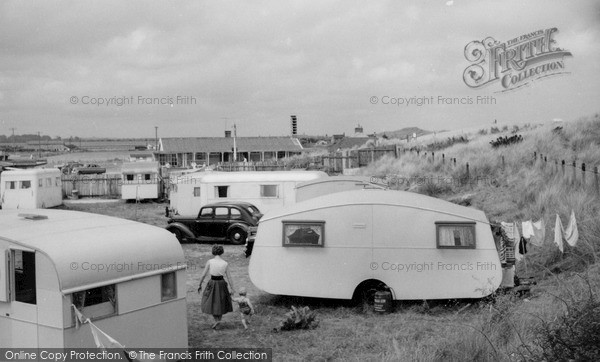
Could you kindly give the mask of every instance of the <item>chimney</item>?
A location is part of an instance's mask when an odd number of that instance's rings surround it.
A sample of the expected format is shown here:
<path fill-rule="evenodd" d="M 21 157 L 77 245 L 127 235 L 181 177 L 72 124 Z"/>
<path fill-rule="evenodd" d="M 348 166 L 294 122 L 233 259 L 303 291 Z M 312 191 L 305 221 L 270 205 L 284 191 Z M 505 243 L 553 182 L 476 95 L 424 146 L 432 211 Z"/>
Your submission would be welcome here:
<path fill-rule="evenodd" d="M 363 129 L 361 125 L 359 123 L 356 128 L 355 126 L 355 133 L 363 133 Z"/>
<path fill-rule="evenodd" d="M 231 131 L 229 130 L 225 130 L 225 138 L 231 138 Z"/>
<path fill-rule="evenodd" d="M 296 115 L 291 115 L 291 135 L 293 136 L 297 135 L 297 119 Z"/>

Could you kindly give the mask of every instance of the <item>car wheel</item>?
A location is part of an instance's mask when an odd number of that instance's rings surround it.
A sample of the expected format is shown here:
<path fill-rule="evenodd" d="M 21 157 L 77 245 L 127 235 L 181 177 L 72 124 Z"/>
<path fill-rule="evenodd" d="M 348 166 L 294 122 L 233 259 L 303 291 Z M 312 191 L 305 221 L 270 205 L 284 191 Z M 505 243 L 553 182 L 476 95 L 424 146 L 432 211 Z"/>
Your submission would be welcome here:
<path fill-rule="evenodd" d="M 185 242 L 185 238 L 182 231 L 178 229 L 171 229 L 173 230 L 169 230 L 173 233 L 180 243 L 184 243 Z"/>
<path fill-rule="evenodd" d="M 247 236 L 247 232 L 240 228 L 237 227 L 230 230 L 228 238 L 232 244 L 238 245 L 242 245 L 245 244 Z"/>

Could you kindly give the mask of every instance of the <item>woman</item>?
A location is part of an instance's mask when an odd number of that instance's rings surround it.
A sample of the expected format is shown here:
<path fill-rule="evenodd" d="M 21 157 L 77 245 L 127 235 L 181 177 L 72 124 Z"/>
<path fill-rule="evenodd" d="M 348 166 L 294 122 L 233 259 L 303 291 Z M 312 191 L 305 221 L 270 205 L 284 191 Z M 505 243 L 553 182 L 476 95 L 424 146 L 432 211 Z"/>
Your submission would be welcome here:
<path fill-rule="evenodd" d="M 203 281 L 209 273 L 211 278 L 208 282 L 202 296 L 201 307 L 202 312 L 213 316 L 215 322 L 212 326 L 213 329 L 216 329 L 220 322 L 223 314 L 233 311 L 231 295 L 236 293 L 228 269 L 228 263 L 220 257 L 225 252 L 221 245 L 213 245 L 212 250 L 214 257 L 207 262 L 199 283 L 198 292 L 200 293 Z M 228 289 L 228 282 L 231 287 L 231 293 Z M 227 282 L 223 279 L 227 277 Z"/>

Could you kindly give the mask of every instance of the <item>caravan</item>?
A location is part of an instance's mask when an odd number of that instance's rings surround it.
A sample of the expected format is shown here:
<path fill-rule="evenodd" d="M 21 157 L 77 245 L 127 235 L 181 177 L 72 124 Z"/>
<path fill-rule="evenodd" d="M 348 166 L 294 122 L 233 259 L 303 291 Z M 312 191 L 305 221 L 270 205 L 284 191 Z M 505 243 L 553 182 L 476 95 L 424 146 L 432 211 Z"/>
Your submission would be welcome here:
<path fill-rule="evenodd" d="M 158 162 L 148 161 L 139 161 L 135 162 L 131 162 L 123 163 L 122 168 L 122 185 L 121 189 L 122 199 L 127 200 L 159 199 L 160 193 L 160 187 L 159 166 Z"/>
<path fill-rule="evenodd" d="M 211 203 L 225 201 L 229 202 L 234 201 L 248 202 L 256 206 L 263 213 L 270 210 L 295 203 L 295 187 L 302 182 L 328 177 L 326 173 L 319 171 L 263 171 L 261 172 L 199 172 L 171 179 L 170 196 L 170 208 L 173 213 L 181 215 L 197 215 L 202 206 Z"/>
<path fill-rule="evenodd" d="M 0 192 L 2 209 L 21 209 L 48 208 L 60 205 L 62 204 L 62 194 L 61 173 L 59 169 L 49 169 L 33 169 L 13 170 L 3 171 L 0 176 Z"/>
<path fill-rule="evenodd" d="M 268 213 L 260 220 L 249 266 L 249 274 L 252 281 L 258 288 L 273 294 L 328 298 L 351 299 L 385 285 L 393 292 L 394 300 L 426 299 L 479 298 L 489 295 L 499 287 L 502 277 L 501 265 L 486 215 L 481 211 L 415 193 L 386 190 L 365 189 L 356 191 L 341 192 L 314 198 Z"/>
<path fill-rule="evenodd" d="M 0 339 L 3 347 L 26 348 L 96 348 L 90 324 L 76 324 L 76 309 L 103 331 L 125 346 L 145 348 L 187 348 L 186 285 L 185 259 L 180 245 L 174 236 L 164 229 L 123 219 L 80 212 L 57 210 L 32 210 L 28 211 L 0 210 Z"/>

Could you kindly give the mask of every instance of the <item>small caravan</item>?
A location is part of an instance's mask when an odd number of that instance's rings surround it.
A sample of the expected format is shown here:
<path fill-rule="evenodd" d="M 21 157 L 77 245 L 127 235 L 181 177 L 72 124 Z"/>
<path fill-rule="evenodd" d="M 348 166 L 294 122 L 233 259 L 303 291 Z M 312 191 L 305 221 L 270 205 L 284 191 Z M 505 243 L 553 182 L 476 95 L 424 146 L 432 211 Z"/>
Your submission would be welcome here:
<path fill-rule="evenodd" d="M 319 171 L 249 171 L 247 172 L 199 172 L 182 176 L 175 180 L 171 180 L 170 207 L 174 213 L 182 215 L 197 215 L 202 206 L 211 203 L 223 201 L 241 201 L 253 204 L 263 213 L 270 210 L 295 203 L 295 186 L 302 182 L 328 177 L 326 173 Z"/>
<path fill-rule="evenodd" d="M 146 161 L 139 161 L 135 162 L 127 162 L 122 164 L 122 175 L 121 198 L 125 200 L 133 200 L 156 199 L 159 197 L 160 191 L 160 187 L 159 166 L 158 162 Z"/>
<path fill-rule="evenodd" d="M 186 285 L 185 258 L 180 245 L 174 236 L 164 229 L 123 219 L 88 213 L 50 209 L 46 210 L 0 210 L 0 340 L 3 347 L 26 348 L 96 348 L 89 324 L 76 325 L 75 307 L 96 326 L 126 347 L 143 348 L 187 348 Z"/>
<path fill-rule="evenodd" d="M 268 213 L 260 220 L 249 267 L 250 278 L 257 287 L 272 294 L 347 299 L 359 296 L 384 284 L 391 289 L 395 300 L 466 298 L 480 298 L 490 294 L 499 287 L 502 277 L 501 265 L 487 218 L 483 212 L 419 194 L 399 191 L 366 189 L 335 193 L 314 198 Z"/>
<path fill-rule="evenodd" d="M 61 173 L 59 169 L 49 169 L 33 169 L 11 170 L 3 171 L 0 176 L 0 197 L 2 209 L 23 209 L 46 208 L 57 206 L 62 204 L 62 194 Z"/>
<path fill-rule="evenodd" d="M 343 175 L 339 176 L 332 176 L 304 182 L 298 184 L 295 189 L 296 202 L 300 202 L 312 198 L 339 192 L 364 189 L 385 189 L 382 186 L 371 183 L 369 177 L 365 176 L 350 176 Z"/>

